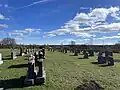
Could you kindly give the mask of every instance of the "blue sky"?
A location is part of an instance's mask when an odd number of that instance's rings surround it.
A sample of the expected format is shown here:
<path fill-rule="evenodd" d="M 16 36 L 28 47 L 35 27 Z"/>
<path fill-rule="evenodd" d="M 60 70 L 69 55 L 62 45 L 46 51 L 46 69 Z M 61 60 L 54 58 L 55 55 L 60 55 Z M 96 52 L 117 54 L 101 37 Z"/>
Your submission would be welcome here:
<path fill-rule="evenodd" d="M 11 37 L 16 39 L 17 43 L 32 44 L 58 44 L 62 43 L 65 44 L 69 44 L 71 40 L 73 40 L 78 44 L 104 44 L 113 44 L 119 41 L 120 37 L 120 5 L 119 0 L 0 0 L 0 39 L 4 38 L 5 37 Z"/>

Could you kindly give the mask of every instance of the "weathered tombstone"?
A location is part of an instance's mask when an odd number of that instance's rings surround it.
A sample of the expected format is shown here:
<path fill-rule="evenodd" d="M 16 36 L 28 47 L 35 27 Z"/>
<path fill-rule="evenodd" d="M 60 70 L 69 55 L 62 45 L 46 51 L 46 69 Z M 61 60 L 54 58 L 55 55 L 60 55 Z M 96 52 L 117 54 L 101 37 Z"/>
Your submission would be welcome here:
<path fill-rule="evenodd" d="M 107 58 L 108 64 L 109 66 L 114 65 L 114 61 L 112 56 L 108 56 Z"/>
<path fill-rule="evenodd" d="M 2 58 L 2 54 L 0 52 L 0 65 L 3 64 Z"/>
<path fill-rule="evenodd" d="M 94 51 L 93 50 L 89 50 L 89 56 L 94 56 Z"/>
<path fill-rule="evenodd" d="M 39 69 L 36 77 L 36 82 L 35 80 L 36 84 L 41 84 L 45 83 L 45 77 L 46 79 L 45 71 L 43 65 L 43 53 L 41 49 L 39 52 L 39 54 L 38 65 Z"/>
<path fill-rule="evenodd" d="M 45 59 L 45 49 L 44 48 L 42 49 L 43 55 L 43 59 Z M 55 52 L 55 49 L 54 50 Z"/>
<path fill-rule="evenodd" d="M 105 58 L 109 66 L 114 65 L 113 54 L 112 52 L 106 51 L 105 54 L 106 58 Z"/>
<path fill-rule="evenodd" d="M 83 49 L 83 56 L 86 52 L 85 49 L 84 51 Z"/>
<path fill-rule="evenodd" d="M 38 57 L 38 53 L 36 52 L 34 53 L 35 59 L 35 63 L 37 64 Z"/>
<path fill-rule="evenodd" d="M 65 53 L 67 53 L 67 49 L 65 49 Z"/>
<path fill-rule="evenodd" d="M 25 49 L 25 54 L 28 54 L 27 49 Z"/>
<path fill-rule="evenodd" d="M 74 56 L 78 56 L 78 52 L 77 47 L 74 51 Z"/>
<path fill-rule="evenodd" d="M 17 58 L 16 53 L 17 52 L 13 51 L 11 53 L 11 57 L 12 59 L 16 59 Z"/>
<path fill-rule="evenodd" d="M 99 52 L 98 57 L 98 64 L 102 64 L 106 63 L 106 61 L 105 56 L 103 52 Z"/>
<path fill-rule="evenodd" d="M 30 47 L 28 50 L 29 54 L 30 52 Z"/>
<path fill-rule="evenodd" d="M 88 53 L 86 52 L 84 52 L 84 59 L 88 59 L 89 57 Z"/>
<path fill-rule="evenodd" d="M 23 52 L 22 48 L 20 48 L 20 56 L 22 56 L 22 52 Z"/>
<path fill-rule="evenodd" d="M 29 58 L 28 63 L 28 70 L 27 75 L 24 81 L 24 85 L 30 86 L 28 85 L 34 85 L 36 76 L 36 74 L 34 70 L 35 68 L 35 58 L 32 54 Z"/>
<path fill-rule="evenodd" d="M 105 57 L 103 56 L 103 52 L 99 52 L 98 57 L 98 64 L 102 64 L 106 63 Z"/>

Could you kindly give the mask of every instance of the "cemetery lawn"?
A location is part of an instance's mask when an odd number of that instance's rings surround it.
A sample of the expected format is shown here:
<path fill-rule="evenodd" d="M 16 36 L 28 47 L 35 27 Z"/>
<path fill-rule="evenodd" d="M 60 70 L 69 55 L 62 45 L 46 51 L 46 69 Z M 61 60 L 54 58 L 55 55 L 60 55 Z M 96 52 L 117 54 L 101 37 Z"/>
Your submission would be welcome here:
<path fill-rule="evenodd" d="M 21 81 L 20 77 L 22 76 L 26 76 L 27 72 L 27 57 L 25 56 L 17 56 L 19 57 L 15 60 L 10 59 L 10 50 L 6 49 L 0 49 L 0 53 L 4 54 L 3 55 L 4 62 L 1 66 L 0 64 L 0 88 L 4 88 L 12 90 L 74 90 L 77 86 L 81 85 L 85 82 L 90 80 L 94 80 L 107 90 L 120 90 L 120 52 L 119 54 L 115 53 L 114 56 L 114 58 L 116 61 L 114 66 L 107 66 L 95 64 L 96 61 L 97 63 L 97 56 L 95 57 L 91 57 L 88 59 L 77 59 L 82 57 L 82 55 L 76 56 L 72 56 L 72 54 L 68 53 L 69 54 L 64 54 L 60 52 L 51 52 L 47 51 L 46 54 L 46 58 L 44 61 L 44 65 L 46 72 L 46 82 L 44 85 L 38 86 L 34 86 L 21 88 L 21 84 L 20 81 Z"/>

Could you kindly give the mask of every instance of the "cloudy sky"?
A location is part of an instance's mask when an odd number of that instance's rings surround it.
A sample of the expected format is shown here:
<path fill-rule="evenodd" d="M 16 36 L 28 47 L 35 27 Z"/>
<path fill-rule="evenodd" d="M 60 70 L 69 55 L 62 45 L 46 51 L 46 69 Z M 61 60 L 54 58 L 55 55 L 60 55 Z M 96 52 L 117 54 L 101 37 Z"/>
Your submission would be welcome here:
<path fill-rule="evenodd" d="M 113 44 L 119 41 L 120 41 L 120 1 L 118 0 L 0 0 L 0 39 L 7 37 L 11 37 L 16 39 L 17 43 L 32 44 L 61 44 L 59 43 L 67 44 L 72 40 L 73 40 L 78 44 Z"/>

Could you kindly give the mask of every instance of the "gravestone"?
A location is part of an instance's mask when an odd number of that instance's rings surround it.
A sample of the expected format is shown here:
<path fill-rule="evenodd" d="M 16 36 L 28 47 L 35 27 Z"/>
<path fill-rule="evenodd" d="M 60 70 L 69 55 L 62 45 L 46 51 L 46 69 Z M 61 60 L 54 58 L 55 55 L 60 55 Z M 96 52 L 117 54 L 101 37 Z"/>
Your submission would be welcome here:
<path fill-rule="evenodd" d="M 94 56 L 94 51 L 93 50 L 89 50 L 89 56 Z"/>
<path fill-rule="evenodd" d="M 88 59 L 89 57 L 88 53 L 85 51 L 84 54 L 84 58 L 83 56 L 84 59 Z"/>
<path fill-rule="evenodd" d="M 37 64 L 38 56 L 38 52 L 36 52 L 34 53 L 35 59 L 35 64 Z"/>
<path fill-rule="evenodd" d="M 44 48 L 42 49 L 43 55 L 43 59 L 45 59 L 45 49 Z M 55 49 L 54 50 L 55 52 Z"/>
<path fill-rule="evenodd" d="M 65 53 L 67 53 L 67 49 L 65 49 Z"/>
<path fill-rule="evenodd" d="M 36 76 L 36 74 L 34 70 L 35 68 L 35 58 L 32 54 L 29 58 L 28 63 L 28 70 L 27 75 L 24 81 L 24 85 L 31 86 L 29 85 L 34 85 Z"/>
<path fill-rule="evenodd" d="M 0 52 L 0 65 L 3 64 L 2 58 L 2 54 Z"/>
<path fill-rule="evenodd" d="M 37 73 L 36 79 L 35 83 L 37 84 L 41 84 L 45 83 L 45 77 L 46 79 L 45 71 L 43 65 L 43 53 L 41 49 L 39 52 L 39 54 L 38 65 L 39 69 Z"/>
<path fill-rule="evenodd" d="M 27 49 L 25 49 L 25 54 L 28 54 Z"/>
<path fill-rule="evenodd" d="M 28 49 L 29 53 L 31 52 L 31 49 Z"/>
<path fill-rule="evenodd" d="M 114 65 L 113 54 L 112 52 L 108 51 L 106 51 L 105 54 L 106 58 L 105 58 L 109 66 Z"/>
<path fill-rule="evenodd" d="M 103 56 L 103 52 L 99 52 L 98 57 L 98 64 L 102 64 L 106 63 L 105 57 Z"/>
<path fill-rule="evenodd" d="M 17 58 L 16 53 L 17 52 L 13 51 L 11 53 L 11 57 L 12 59 L 16 59 Z"/>
<path fill-rule="evenodd" d="M 74 51 L 74 56 L 78 56 L 78 52 L 77 47 Z"/>
<path fill-rule="evenodd" d="M 20 56 L 22 56 L 23 49 L 21 47 L 20 50 Z"/>

